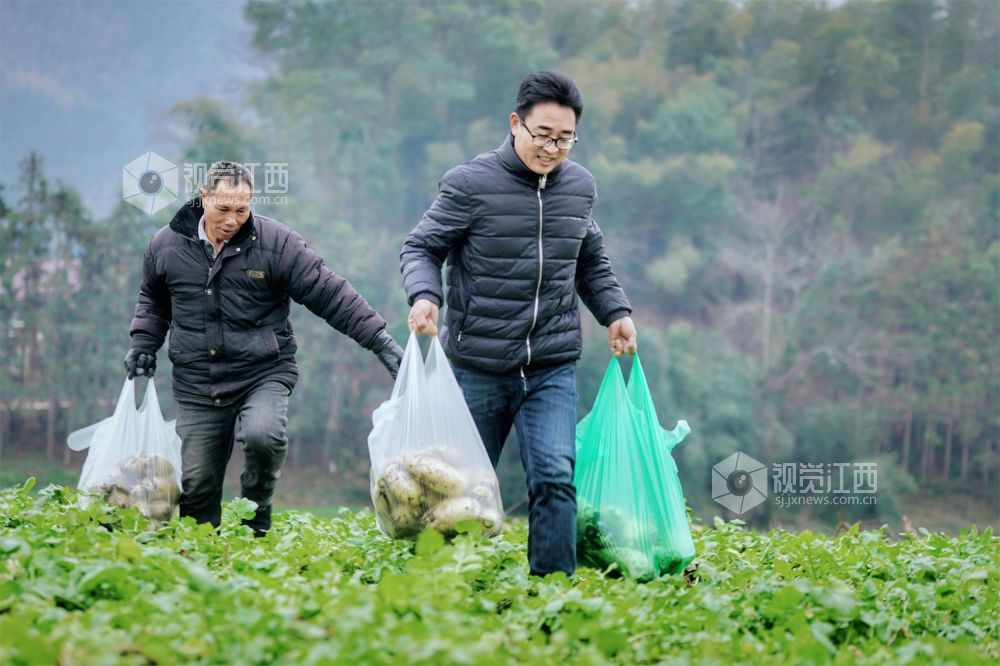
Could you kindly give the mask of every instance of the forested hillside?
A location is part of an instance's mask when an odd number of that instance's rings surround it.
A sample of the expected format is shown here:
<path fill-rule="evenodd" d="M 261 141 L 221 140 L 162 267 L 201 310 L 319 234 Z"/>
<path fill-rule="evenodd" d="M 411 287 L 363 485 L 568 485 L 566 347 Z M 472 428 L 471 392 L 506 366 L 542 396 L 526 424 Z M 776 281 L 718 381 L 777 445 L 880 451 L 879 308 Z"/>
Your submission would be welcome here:
<path fill-rule="evenodd" d="M 614 268 L 635 306 L 640 352 L 664 425 L 686 418 L 694 431 L 676 453 L 689 501 L 698 515 L 720 511 L 708 493 L 711 465 L 739 450 L 768 462 L 879 462 L 879 505 L 844 509 L 847 518 L 899 518 L 898 498 L 917 488 L 971 491 L 996 504 L 1000 464 L 998 356 L 1000 139 L 1000 11 L 992 0 L 857 0 L 838 3 L 798 0 L 589 2 L 512 0 L 500 2 L 247 3 L 255 56 L 268 77 L 246 89 L 241 113 L 211 96 L 179 101 L 169 113 L 186 138 L 173 159 L 193 163 L 227 159 L 288 164 L 288 203 L 260 210 L 294 227 L 388 318 L 392 334 L 405 339 L 406 308 L 398 267 L 399 246 L 436 194 L 437 181 L 448 168 L 500 144 L 519 80 L 538 68 L 560 68 L 583 88 L 585 107 L 572 157 L 595 173 L 600 198 L 594 213 L 606 236 Z M 65 433 L 106 416 L 118 391 L 145 242 L 177 207 L 149 216 L 123 202 L 108 219 L 94 219 L 69 184 L 49 181 L 39 159 L 24 157 L 22 179 L 0 189 L 0 364 L 0 457 L 43 449 L 51 459 L 63 459 Z M 303 377 L 292 398 L 290 468 L 336 469 L 329 482 L 347 501 L 367 502 L 367 437 L 372 409 L 388 396 L 390 381 L 373 357 L 300 308 L 294 314 Z M 603 330 L 589 318 L 580 368 L 581 416 L 588 410 L 609 359 Z M 754 514 L 754 521 L 776 520 L 772 507 Z M 509 501 L 522 490 L 505 480 Z M 169 376 L 165 349 L 158 376 Z"/>

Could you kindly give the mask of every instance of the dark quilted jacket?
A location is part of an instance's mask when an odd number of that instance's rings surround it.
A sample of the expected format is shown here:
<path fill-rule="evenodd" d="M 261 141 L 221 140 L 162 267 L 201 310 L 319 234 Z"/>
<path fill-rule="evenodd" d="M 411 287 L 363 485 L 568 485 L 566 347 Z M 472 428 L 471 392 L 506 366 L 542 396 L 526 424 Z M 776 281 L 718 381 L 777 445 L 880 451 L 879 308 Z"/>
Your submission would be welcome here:
<path fill-rule="evenodd" d="M 294 230 L 272 219 L 252 214 L 213 263 L 198 237 L 198 226 L 203 210 L 197 200 L 186 203 L 168 225 L 158 230 L 147 246 L 138 302 L 130 328 L 134 347 L 155 353 L 170 330 L 168 355 L 173 364 L 173 391 L 177 401 L 221 405 L 232 404 L 261 380 L 276 379 L 293 388 L 299 375 L 294 355 L 297 347 L 289 319 L 290 299 L 300 303 L 367 349 L 386 323 L 346 279 L 333 273 Z"/>
<path fill-rule="evenodd" d="M 440 337 L 449 358 L 457 364 L 497 374 L 528 373 L 578 359 L 581 351 L 580 317 L 577 294 L 603 326 L 631 313 L 631 307 L 610 266 L 601 232 L 591 215 L 597 192 L 593 176 L 583 167 L 567 159 L 545 178 L 534 173 L 522 163 L 509 138 L 499 147 L 447 172 L 440 182 L 439 195 L 406 240 L 400 256 L 404 287 L 411 304 L 420 297 L 439 304 L 445 302 L 441 281 L 442 264 L 448 262 L 445 324 Z"/>

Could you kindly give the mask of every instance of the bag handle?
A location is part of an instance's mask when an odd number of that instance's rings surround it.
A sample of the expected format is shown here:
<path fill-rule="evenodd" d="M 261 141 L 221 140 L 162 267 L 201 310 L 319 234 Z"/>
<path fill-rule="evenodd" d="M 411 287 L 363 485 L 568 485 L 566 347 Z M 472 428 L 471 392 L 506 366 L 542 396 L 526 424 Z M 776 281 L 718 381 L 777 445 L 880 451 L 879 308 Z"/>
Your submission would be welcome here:
<path fill-rule="evenodd" d="M 620 363 L 618 359 L 613 357 L 609 364 L 595 398 L 595 409 L 598 404 L 604 405 L 608 402 L 619 403 L 623 403 L 627 401 L 626 385 Z"/>
<path fill-rule="evenodd" d="M 632 411 L 620 365 L 612 357 L 599 387 L 591 411 L 578 422 L 576 432 L 578 462 L 582 459 L 596 454 L 595 447 L 589 446 L 585 447 L 581 444 L 591 440 L 590 434 L 594 428 L 602 428 L 606 418 L 632 418 Z M 628 414 L 623 414 L 619 408 L 624 405 L 629 407 Z"/>
<path fill-rule="evenodd" d="M 394 399 L 402 395 L 415 386 L 423 384 L 425 371 L 422 354 L 416 334 L 411 332 L 407 343 L 390 399 Z"/>
<path fill-rule="evenodd" d="M 135 411 L 135 383 L 133 379 L 126 379 L 120 392 L 113 415 L 99 422 L 73 432 L 67 436 L 67 445 L 71 450 L 78 451 L 85 450 L 89 448 L 96 433 L 101 426 L 113 419 L 125 417 L 127 410 Z M 149 398 L 149 390 L 153 390 L 155 397 L 155 390 L 150 379 L 150 385 L 143 403 L 144 408 Z"/>
<path fill-rule="evenodd" d="M 139 413 L 143 413 L 150 409 L 154 409 L 160 413 L 158 398 L 153 377 L 149 379 L 147 385 L 145 394 L 142 402 L 138 409 Z"/>
<path fill-rule="evenodd" d="M 443 372 L 445 382 L 449 385 L 453 385 L 458 388 L 457 380 L 454 376 L 451 365 L 441 344 L 438 337 L 432 337 L 425 364 L 425 371 L 428 378 Z"/>
<path fill-rule="evenodd" d="M 136 411 L 135 400 L 135 379 L 126 379 L 119 396 L 113 416 L 117 417 L 126 413 L 126 411 Z"/>
<path fill-rule="evenodd" d="M 640 415 L 645 426 L 659 432 L 661 443 L 671 452 L 677 444 L 685 439 L 691 430 L 686 420 L 678 420 L 677 424 L 673 430 L 667 430 L 660 425 L 649 387 L 642 366 L 639 355 L 635 354 L 633 358 L 633 363 L 627 386 L 627 392 L 631 403 Z"/>

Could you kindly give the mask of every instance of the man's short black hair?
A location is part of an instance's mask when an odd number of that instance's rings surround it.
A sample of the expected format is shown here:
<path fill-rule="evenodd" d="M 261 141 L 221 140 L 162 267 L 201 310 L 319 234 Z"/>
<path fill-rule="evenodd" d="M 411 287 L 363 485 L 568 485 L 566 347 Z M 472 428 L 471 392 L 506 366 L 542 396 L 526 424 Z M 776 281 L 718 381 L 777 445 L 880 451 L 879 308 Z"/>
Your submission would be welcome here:
<path fill-rule="evenodd" d="M 560 105 L 573 108 L 577 122 L 582 115 L 583 109 L 582 95 L 578 87 L 572 79 L 564 73 L 552 70 L 543 70 L 532 74 L 525 78 L 520 85 L 516 101 L 515 112 L 523 119 L 537 103 L 553 102 Z"/>
<path fill-rule="evenodd" d="M 234 188 L 242 184 L 248 185 L 252 192 L 254 185 L 253 172 L 247 167 L 237 162 L 224 160 L 213 163 L 206 172 L 203 186 L 206 191 L 211 192 L 216 190 L 220 182 L 224 181 Z"/>

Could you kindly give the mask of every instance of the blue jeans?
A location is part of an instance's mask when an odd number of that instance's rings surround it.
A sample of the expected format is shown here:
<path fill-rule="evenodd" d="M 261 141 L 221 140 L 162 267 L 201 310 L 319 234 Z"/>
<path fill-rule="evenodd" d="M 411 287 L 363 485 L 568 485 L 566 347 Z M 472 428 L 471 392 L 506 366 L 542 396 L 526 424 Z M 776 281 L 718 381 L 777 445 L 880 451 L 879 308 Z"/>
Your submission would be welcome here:
<path fill-rule="evenodd" d="M 493 466 L 497 466 L 503 446 L 512 426 L 516 427 L 522 462 L 527 481 L 529 517 L 528 559 L 532 575 L 543 575 L 557 571 L 571 575 L 576 567 L 576 494 L 574 482 L 576 409 L 578 397 L 575 377 L 576 363 L 568 363 L 523 378 L 500 376 L 454 366 L 454 372 Z"/>
<path fill-rule="evenodd" d="M 218 527 L 220 523 L 224 475 L 235 442 L 239 442 L 245 453 L 245 466 L 241 476 L 241 495 L 258 503 L 257 515 L 246 522 L 259 537 L 271 527 L 271 501 L 287 448 L 286 426 L 289 389 L 279 381 L 265 381 L 251 389 L 243 400 L 229 406 L 219 407 L 178 402 L 177 432 L 182 441 L 182 494 L 180 500 L 180 516 L 193 516 L 199 522 L 206 522 Z"/>

